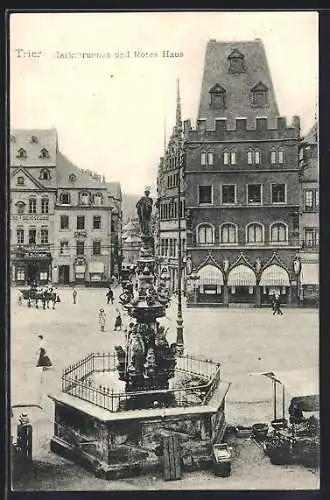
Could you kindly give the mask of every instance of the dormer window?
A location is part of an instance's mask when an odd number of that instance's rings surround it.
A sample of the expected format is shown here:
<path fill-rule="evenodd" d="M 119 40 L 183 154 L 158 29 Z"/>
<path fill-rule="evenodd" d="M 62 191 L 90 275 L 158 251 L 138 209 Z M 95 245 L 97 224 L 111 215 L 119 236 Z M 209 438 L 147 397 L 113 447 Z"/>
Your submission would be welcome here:
<path fill-rule="evenodd" d="M 95 193 L 92 198 L 93 200 L 93 204 L 98 206 L 102 204 L 103 200 L 102 194 L 100 193 Z"/>
<path fill-rule="evenodd" d="M 48 169 L 42 169 L 40 172 L 40 179 L 43 180 L 49 180 L 51 178 L 50 173 Z"/>
<path fill-rule="evenodd" d="M 17 178 L 17 185 L 24 185 L 24 177 L 20 176 L 18 177 Z"/>
<path fill-rule="evenodd" d="M 20 214 L 24 214 L 25 207 L 25 203 L 22 201 L 18 201 L 16 204 L 17 209 L 17 213 Z"/>
<path fill-rule="evenodd" d="M 83 205 L 88 205 L 90 200 L 90 196 L 88 192 L 86 191 L 84 191 L 80 193 L 80 203 Z"/>
<path fill-rule="evenodd" d="M 72 184 L 73 183 L 76 181 L 76 175 L 74 174 L 70 174 L 69 176 L 69 180 Z"/>
<path fill-rule="evenodd" d="M 210 106 L 211 106 L 216 109 L 221 109 L 225 108 L 226 104 L 226 91 L 220 84 L 216 84 L 209 90 L 210 100 Z"/>
<path fill-rule="evenodd" d="M 60 194 L 60 203 L 65 205 L 69 205 L 71 202 L 71 200 L 70 193 L 68 193 L 64 192 Z"/>
<path fill-rule="evenodd" d="M 47 149 L 43 148 L 40 153 L 39 158 L 49 158 L 49 153 Z"/>
<path fill-rule="evenodd" d="M 233 74 L 238 74 L 246 71 L 245 70 L 244 56 L 238 49 L 234 49 L 230 54 L 228 57 L 228 71 Z"/>
<path fill-rule="evenodd" d="M 263 107 L 267 105 L 268 103 L 268 87 L 260 81 L 251 89 L 251 94 L 252 102 L 253 106 L 259 107 Z"/>
<path fill-rule="evenodd" d="M 20 148 L 17 152 L 17 153 L 16 157 L 19 158 L 27 158 L 27 154 L 25 150 L 22 148 Z"/>
<path fill-rule="evenodd" d="M 30 142 L 32 143 L 36 143 L 34 144 L 38 143 L 38 138 L 36 136 L 32 136 Z"/>

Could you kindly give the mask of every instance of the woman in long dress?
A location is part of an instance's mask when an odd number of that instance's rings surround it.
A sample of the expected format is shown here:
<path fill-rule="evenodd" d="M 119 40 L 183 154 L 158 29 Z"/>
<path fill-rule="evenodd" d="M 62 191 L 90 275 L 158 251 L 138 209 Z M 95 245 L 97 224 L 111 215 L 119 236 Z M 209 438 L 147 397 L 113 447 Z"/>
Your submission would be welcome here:
<path fill-rule="evenodd" d="M 104 331 L 105 326 L 106 318 L 105 312 L 103 308 L 100 308 L 99 313 L 99 325 L 100 323 L 101 332 L 105 332 Z"/>
<path fill-rule="evenodd" d="M 37 336 L 40 340 L 40 342 L 38 352 L 39 357 L 38 358 L 37 367 L 48 367 L 52 366 L 52 363 L 46 352 L 44 339 L 42 335 Z"/>

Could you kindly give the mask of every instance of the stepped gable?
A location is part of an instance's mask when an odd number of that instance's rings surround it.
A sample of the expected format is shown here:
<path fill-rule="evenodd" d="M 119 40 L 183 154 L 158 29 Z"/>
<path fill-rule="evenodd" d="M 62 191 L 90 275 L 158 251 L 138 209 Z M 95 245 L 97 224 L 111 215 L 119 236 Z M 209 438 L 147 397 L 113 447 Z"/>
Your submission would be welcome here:
<path fill-rule="evenodd" d="M 198 116 L 199 119 L 207 119 L 207 126 L 214 121 L 214 118 L 227 118 L 229 127 L 233 127 L 232 120 L 240 116 L 247 117 L 248 127 L 254 123 L 257 116 L 264 116 L 272 120 L 279 116 L 279 112 L 270 72 L 264 47 L 261 40 L 257 39 L 252 41 L 226 42 L 219 42 L 215 40 L 210 40 L 207 45 L 206 50 Z M 220 109 L 215 109 L 210 104 L 210 90 L 215 88 L 217 84 L 226 91 L 225 96 L 225 106 Z M 267 105 L 262 107 L 252 106 L 251 92 L 254 89 L 267 88 Z M 242 70 L 237 72 L 229 71 L 229 60 L 232 55 L 242 62 Z"/>
<path fill-rule="evenodd" d="M 55 129 L 11 129 L 10 132 L 9 142 L 10 148 L 10 165 L 13 167 L 23 166 L 24 167 L 46 167 L 55 166 L 58 147 L 57 133 Z M 18 157 L 17 155 L 19 150 L 25 150 L 26 156 Z M 41 150 L 46 150 L 48 154 L 47 156 L 41 157 Z"/>

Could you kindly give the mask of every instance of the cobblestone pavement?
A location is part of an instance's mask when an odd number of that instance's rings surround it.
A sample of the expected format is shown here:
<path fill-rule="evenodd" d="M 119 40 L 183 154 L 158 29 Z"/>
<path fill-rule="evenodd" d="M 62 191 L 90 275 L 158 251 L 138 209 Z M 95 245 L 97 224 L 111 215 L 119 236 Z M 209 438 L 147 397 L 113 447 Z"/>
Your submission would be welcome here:
<path fill-rule="evenodd" d="M 117 481 L 103 481 L 49 451 L 49 442 L 53 432 L 53 404 L 47 395 L 58 390 L 61 370 L 92 351 L 105 352 L 112 351 L 115 345 L 124 344 L 125 332 L 113 332 L 118 293 L 115 289 L 115 305 L 106 305 L 105 289 L 92 289 L 78 288 L 77 305 L 73 304 L 71 288 L 59 289 L 61 301 L 54 310 L 44 310 L 17 304 L 16 296 L 17 290 L 12 289 L 11 306 L 11 369 L 15 383 L 19 384 L 25 373 L 31 366 L 35 366 L 38 343 L 37 334 L 44 334 L 48 353 L 54 365 L 52 369 L 44 373 L 42 402 L 43 410 L 31 410 L 30 414 L 34 427 L 34 469 L 16 478 L 15 488 L 21 490 L 87 490 L 221 489 L 311 489 L 319 487 L 317 471 L 297 466 L 273 466 L 259 448 L 251 441 L 242 439 L 236 445 L 231 477 L 227 478 L 216 478 L 211 471 L 186 474 L 180 482 L 164 482 L 161 477 L 148 476 Z M 187 309 L 183 305 L 185 352 L 222 362 L 223 378 L 232 383 L 227 399 L 226 417 L 229 424 L 247 424 L 268 421 L 272 418 L 272 392 L 270 382 L 262 377 L 249 377 L 247 373 L 268 370 L 292 370 L 312 367 L 318 364 L 318 314 L 316 310 L 300 309 L 284 309 L 284 316 L 273 316 L 269 309 Z M 170 343 L 175 341 L 176 315 L 176 299 L 174 298 L 162 323 L 169 328 L 168 339 Z M 98 322 L 98 311 L 101 306 L 105 307 L 107 317 L 105 332 L 101 334 Z M 128 324 L 129 318 L 123 314 L 124 325 Z M 12 423 L 16 422 L 16 411 Z"/>

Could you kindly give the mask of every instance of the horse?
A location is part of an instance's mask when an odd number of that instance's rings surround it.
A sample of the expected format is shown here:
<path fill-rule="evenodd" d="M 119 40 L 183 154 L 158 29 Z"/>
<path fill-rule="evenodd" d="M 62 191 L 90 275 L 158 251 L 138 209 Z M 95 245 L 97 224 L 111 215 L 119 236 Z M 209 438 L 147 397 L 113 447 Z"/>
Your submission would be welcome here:
<path fill-rule="evenodd" d="M 56 303 L 57 297 L 56 293 L 51 290 L 43 290 L 35 288 L 31 288 L 27 290 L 20 290 L 24 299 L 28 301 L 28 307 L 31 307 L 31 302 L 34 301 L 37 309 L 39 308 L 38 303 L 40 300 L 43 305 L 43 309 L 46 309 L 46 304 L 49 309 L 49 302 L 53 302 L 53 309 L 55 309 L 55 305 Z"/>

